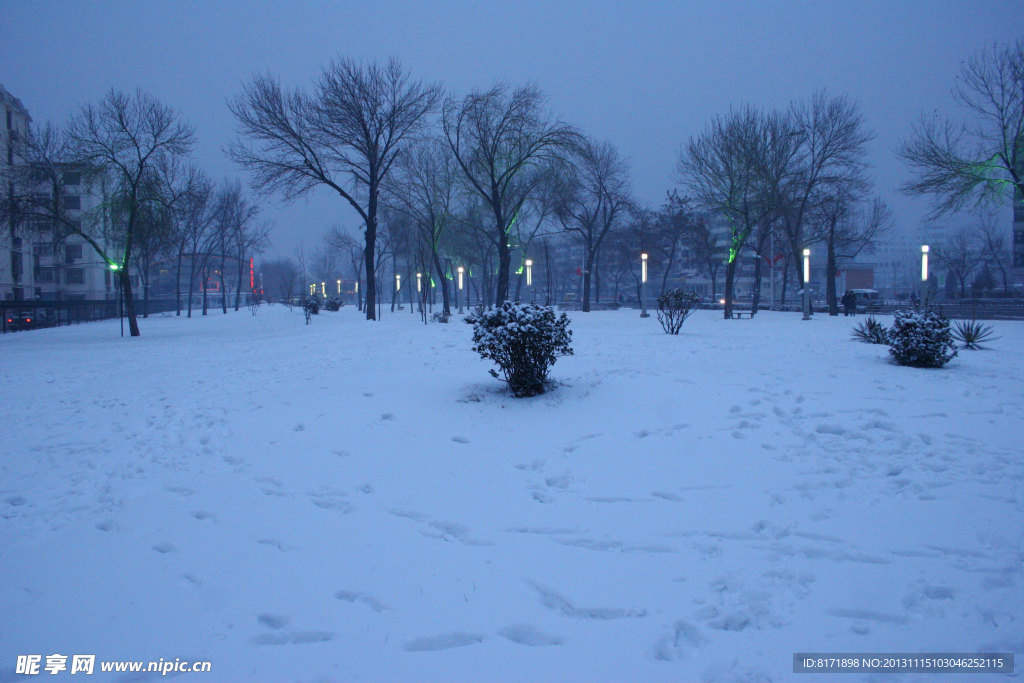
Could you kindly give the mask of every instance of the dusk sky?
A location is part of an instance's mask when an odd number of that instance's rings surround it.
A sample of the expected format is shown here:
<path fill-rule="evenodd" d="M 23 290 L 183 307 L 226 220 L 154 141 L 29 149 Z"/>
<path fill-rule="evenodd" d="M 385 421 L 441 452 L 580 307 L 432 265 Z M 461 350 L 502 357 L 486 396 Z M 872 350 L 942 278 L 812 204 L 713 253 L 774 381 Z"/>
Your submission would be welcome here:
<path fill-rule="evenodd" d="M 366 62 L 397 57 L 416 79 L 438 81 L 456 95 L 503 79 L 513 84 L 534 81 L 549 97 L 552 111 L 596 138 L 612 141 L 631 162 L 636 196 L 655 205 L 674 187 L 671 177 L 680 143 L 701 131 L 710 118 L 742 103 L 780 109 L 823 88 L 855 98 L 876 135 L 871 157 L 877 192 L 893 206 L 899 229 L 915 229 L 928 209 L 927 201 L 905 199 L 895 188 L 909 177 L 892 150 L 921 112 L 957 113 L 950 94 L 962 60 L 984 47 L 1019 39 L 1024 25 L 1024 1 L 677 2 L 350 3 L 346 2 L 23 2 L 0 0 L 0 83 L 28 108 L 35 123 L 61 122 L 81 104 L 98 100 L 108 89 L 143 89 L 179 111 L 197 129 L 196 161 L 215 179 L 240 175 L 221 149 L 234 135 L 234 122 L 225 104 L 255 72 L 268 71 L 289 87 L 309 87 L 325 63 L 338 54 Z M 355 228 L 358 221 L 337 196 L 323 194 L 288 207 L 268 202 L 263 215 L 276 223 L 272 253 L 291 254 L 302 240 L 312 245 L 333 222 Z"/>

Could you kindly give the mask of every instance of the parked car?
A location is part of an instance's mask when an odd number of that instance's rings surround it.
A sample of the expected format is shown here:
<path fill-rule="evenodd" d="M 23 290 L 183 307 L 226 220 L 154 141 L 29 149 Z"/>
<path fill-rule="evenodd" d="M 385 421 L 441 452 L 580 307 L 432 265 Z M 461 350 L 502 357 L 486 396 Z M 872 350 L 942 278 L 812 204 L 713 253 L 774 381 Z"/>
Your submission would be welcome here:
<path fill-rule="evenodd" d="M 19 312 L 7 313 L 5 323 L 7 330 L 17 330 L 34 329 L 38 324 L 31 312 L 27 311 L 17 311 Z"/>
<path fill-rule="evenodd" d="M 857 312 L 874 312 L 880 309 L 882 302 L 881 294 L 877 290 L 869 289 L 851 289 L 855 297 L 855 306 Z"/>

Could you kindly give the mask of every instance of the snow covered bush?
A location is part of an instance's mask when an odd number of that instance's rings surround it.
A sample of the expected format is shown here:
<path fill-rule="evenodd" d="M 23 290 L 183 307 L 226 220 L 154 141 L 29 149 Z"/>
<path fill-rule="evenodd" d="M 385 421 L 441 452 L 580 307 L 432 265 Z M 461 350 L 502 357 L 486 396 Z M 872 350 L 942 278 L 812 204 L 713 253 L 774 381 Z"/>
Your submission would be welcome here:
<path fill-rule="evenodd" d="M 320 305 L 321 305 L 319 297 L 312 295 L 311 296 L 307 296 L 302 299 L 302 305 L 307 324 L 310 324 L 311 316 L 319 313 Z"/>
<path fill-rule="evenodd" d="M 338 312 L 344 303 L 343 300 L 339 297 L 329 297 L 323 304 L 323 308 L 327 311 L 334 312 Z"/>
<path fill-rule="evenodd" d="M 434 313 L 431 317 L 432 322 L 444 323 L 448 323 L 450 318 L 451 313 L 445 313 L 443 311 Z"/>
<path fill-rule="evenodd" d="M 873 316 L 869 316 L 864 322 L 857 325 L 852 330 L 851 335 L 855 340 L 871 344 L 889 344 L 889 332 L 885 326 L 876 320 Z"/>
<path fill-rule="evenodd" d="M 548 371 L 559 356 L 572 355 L 573 351 L 570 347 L 572 332 L 567 329 L 569 320 L 564 312 L 557 318 L 553 308 L 534 304 L 522 304 L 507 302 L 492 310 L 486 311 L 479 309 L 474 312 L 473 350 L 486 359 L 492 360 L 499 366 L 514 397 L 526 397 L 544 393 Z M 489 373 L 496 378 L 502 379 L 492 368 Z"/>
<path fill-rule="evenodd" d="M 657 319 L 667 334 L 678 335 L 682 325 L 692 312 L 697 309 L 701 299 L 696 293 L 678 288 L 674 288 L 660 295 L 657 300 L 658 304 Z"/>
<path fill-rule="evenodd" d="M 925 311 L 895 311 L 893 325 L 889 332 L 890 354 L 898 364 L 921 368 L 941 367 L 958 354 L 952 338 L 949 321 L 944 317 L 929 310 Z"/>

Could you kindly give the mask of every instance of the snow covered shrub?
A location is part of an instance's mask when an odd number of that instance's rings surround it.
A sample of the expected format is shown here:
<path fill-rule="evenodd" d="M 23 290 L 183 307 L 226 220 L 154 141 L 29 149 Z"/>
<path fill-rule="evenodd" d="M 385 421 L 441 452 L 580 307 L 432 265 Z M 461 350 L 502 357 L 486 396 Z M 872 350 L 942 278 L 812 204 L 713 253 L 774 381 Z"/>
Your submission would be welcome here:
<path fill-rule="evenodd" d="M 973 320 L 969 321 L 957 321 L 953 323 L 952 338 L 961 343 L 961 348 L 972 350 L 985 350 L 987 347 L 982 346 L 982 342 L 986 342 L 996 338 L 992 337 L 993 331 L 992 327 Z"/>
<path fill-rule="evenodd" d="M 678 335 L 682 325 L 692 312 L 697 309 L 701 299 L 696 293 L 684 290 L 680 288 L 674 288 L 660 295 L 657 300 L 658 304 L 657 318 L 666 333 L 674 335 Z"/>
<path fill-rule="evenodd" d="M 948 320 L 944 317 L 929 310 L 923 311 L 895 311 L 893 326 L 889 332 L 890 353 L 898 364 L 921 368 L 941 367 L 957 355 Z"/>
<path fill-rule="evenodd" d="M 302 305 L 307 324 L 310 324 L 311 316 L 319 313 L 320 305 L 320 298 L 314 295 L 312 296 L 307 296 L 302 299 Z"/>
<path fill-rule="evenodd" d="M 475 325 L 480 318 L 484 315 L 486 309 L 483 305 L 479 305 L 466 314 L 463 320 L 468 324 Z"/>
<path fill-rule="evenodd" d="M 323 304 L 323 308 L 328 311 L 332 312 L 336 312 L 340 310 L 344 303 L 341 298 L 335 296 L 327 299 Z"/>
<path fill-rule="evenodd" d="M 441 312 L 434 313 L 431 317 L 431 321 L 441 323 L 449 323 L 450 313 L 445 314 L 442 310 Z"/>
<path fill-rule="evenodd" d="M 851 335 L 855 340 L 870 344 L 889 344 L 889 332 L 884 325 L 877 321 L 873 316 L 869 316 L 864 322 L 857 325 L 852 330 Z"/>
<path fill-rule="evenodd" d="M 565 313 L 557 317 L 553 308 L 539 305 L 507 302 L 489 312 L 479 309 L 471 315 L 474 319 L 473 348 L 482 358 L 492 360 L 499 366 L 514 397 L 526 397 L 544 393 L 548 371 L 559 356 L 573 355 L 570 345 L 572 333 L 567 327 L 569 320 Z M 496 378 L 502 379 L 492 368 L 489 373 Z"/>

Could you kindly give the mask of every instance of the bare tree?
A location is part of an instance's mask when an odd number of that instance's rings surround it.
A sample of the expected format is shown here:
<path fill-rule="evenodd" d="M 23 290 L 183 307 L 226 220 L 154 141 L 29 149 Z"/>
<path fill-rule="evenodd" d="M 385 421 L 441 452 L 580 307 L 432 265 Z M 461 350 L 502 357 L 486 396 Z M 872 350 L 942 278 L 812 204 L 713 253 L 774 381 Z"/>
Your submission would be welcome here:
<path fill-rule="evenodd" d="M 514 89 L 500 82 L 487 91 L 473 91 L 460 100 L 450 98 L 444 103 L 442 124 L 445 137 L 459 165 L 468 191 L 478 196 L 489 210 L 493 220 L 490 235 L 498 255 L 498 270 L 494 304 L 501 305 L 508 297 L 511 258 L 509 234 L 524 204 L 543 177 L 540 167 L 547 162 L 556 161 L 580 139 L 573 127 L 550 116 L 544 109 L 544 97 L 536 86 L 528 85 Z"/>
<path fill-rule="evenodd" d="M 428 138 L 405 152 L 399 159 L 395 181 L 386 193 L 388 203 L 394 210 L 407 215 L 413 222 L 423 243 L 429 249 L 429 270 L 434 269 L 441 284 L 442 294 L 442 312 L 444 316 L 450 315 L 448 279 L 439 250 L 442 239 L 453 218 L 457 196 L 459 172 L 454 156 L 444 141 L 436 138 Z"/>
<path fill-rule="evenodd" d="M 441 98 L 440 85 L 412 82 L 395 58 L 382 67 L 374 64 L 365 67 L 345 57 L 332 61 L 323 72 L 312 96 L 299 91 L 284 92 L 279 82 L 268 75 L 256 76 L 229 105 L 236 119 L 241 137 L 226 150 L 232 159 L 254 174 L 254 186 L 264 193 L 280 193 L 287 202 L 305 196 L 317 186 L 329 186 L 359 214 L 365 225 L 364 242 L 365 262 L 376 263 L 378 205 L 381 189 L 404 145 L 418 133 Z M 367 269 L 366 320 L 376 320 L 375 269 Z"/>
<path fill-rule="evenodd" d="M 1009 294 L 1010 289 L 1009 282 L 1009 271 L 1013 264 L 1013 255 L 1008 236 L 1006 232 L 1000 230 L 994 216 L 990 215 L 983 218 L 978 228 L 983 245 L 984 257 L 988 266 L 998 269 L 1001 277 L 1004 294 Z"/>
<path fill-rule="evenodd" d="M 96 105 L 85 105 L 70 121 L 67 127 L 68 143 L 74 162 L 87 168 L 102 169 L 112 185 L 112 192 L 124 217 L 124 243 L 117 264 L 131 336 L 139 336 L 130 274 L 133 263 L 135 242 L 140 225 L 140 216 L 145 207 L 155 205 L 171 206 L 175 199 L 186 194 L 182 188 L 168 187 L 166 180 L 177 176 L 171 170 L 195 145 L 194 129 L 180 120 L 177 113 L 151 96 L 140 91 L 131 96 L 112 90 Z M 110 264 L 113 260 L 98 249 L 101 256 Z"/>
<path fill-rule="evenodd" d="M 565 180 L 561 185 L 556 213 L 564 229 L 578 238 L 584 250 L 582 311 L 590 312 L 591 282 L 595 262 L 605 236 L 623 221 L 630 205 L 629 168 L 611 142 L 598 143 L 586 138 L 579 145 L 569 164 L 571 169 L 564 174 Z"/>
<path fill-rule="evenodd" d="M 840 192 L 821 199 L 818 209 L 821 217 L 820 237 L 826 248 L 826 281 L 829 315 L 838 316 L 838 302 L 835 282 L 840 262 L 851 260 L 866 249 L 870 249 L 876 241 L 892 229 L 891 211 L 881 199 L 875 199 L 869 206 L 865 206 L 865 198 Z"/>
<path fill-rule="evenodd" d="M 766 116 L 751 106 L 714 118 L 701 136 L 689 140 L 680 151 L 676 167 L 676 179 L 705 210 L 720 216 L 727 222 L 729 245 L 726 259 L 725 318 L 731 318 L 735 276 L 740 254 L 753 230 L 772 210 L 766 196 L 762 173 L 768 151 L 769 122 Z"/>
<path fill-rule="evenodd" d="M 265 288 L 273 288 L 280 300 L 290 305 L 295 296 L 298 282 L 298 269 L 293 260 L 286 257 L 261 262 L 259 270 Z"/>
<path fill-rule="evenodd" d="M 983 243 L 976 229 L 971 226 L 963 226 L 942 243 L 933 247 L 931 251 L 932 257 L 937 264 L 946 268 L 948 277 L 954 278 L 959 287 L 960 298 L 966 297 L 966 288 L 969 277 L 984 261 L 984 250 Z"/>
<path fill-rule="evenodd" d="M 922 115 L 911 137 L 898 146 L 897 153 L 910 167 L 914 177 L 901 188 L 910 195 L 934 195 L 932 217 L 968 208 L 979 208 L 996 205 L 1015 195 L 1024 197 L 1024 39 L 1011 44 L 979 52 L 964 62 L 953 92 L 954 100 L 967 111 L 967 120 L 956 121 L 936 116 L 928 117 Z"/>
<path fill-rule="evenodd" d="M 362 280 L 365 260 L 365 251 L 357 240 L 338 225 L 333 225 L 325 236 L 325 243 L 338 252 L 347 255 L 356 283 L 356 302 L 357 310 L 362 310 L 362 294 L 359 290 L 358 283 Z"/>

